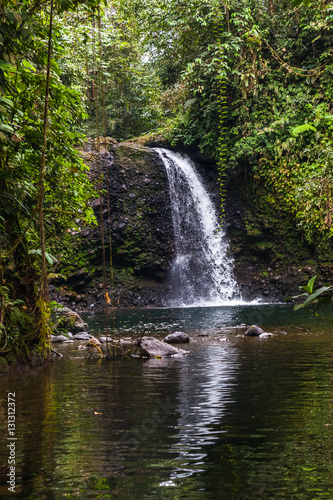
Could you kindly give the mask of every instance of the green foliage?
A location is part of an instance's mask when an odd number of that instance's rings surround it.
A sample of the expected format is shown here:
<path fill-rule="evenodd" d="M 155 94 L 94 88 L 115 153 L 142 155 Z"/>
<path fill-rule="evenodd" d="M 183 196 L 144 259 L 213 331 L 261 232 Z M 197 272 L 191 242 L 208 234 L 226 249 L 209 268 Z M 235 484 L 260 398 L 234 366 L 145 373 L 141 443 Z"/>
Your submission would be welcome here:
<path fill-rule="evenodd" d="M 133 26 L 136 20 L 123 14 L 121 2 L 114 2 L 111 8 L 106 8 L 99 27 L 98 18 L 87 16 L 86 8 L 80 8 L 74 13 L 61 19 L 62 24 L 59 34 L 63 52 L 59 62 L 62 80 L 67 86 L 80 91 L 82 103 L 88 113 L 89 117 L 85 124 L 86 133 L 93 136 L 102 135 L 101 128 L 103 110 L 102 85 L 105 93 L 105 117 L 107 134 L 119 140 L 123 140 L 146 132 L 157 127 L 160 123 L 162 111 L 159 105 L 160 84 L 147 55 L 138 40 L 136 31 Z"/>
<path fill-rule="evenodd" d="M 26 334 L 32 342 L 40 332 L 40 351 L 42 352 L 49 333 L 47 304 L 38 299 L 41 254 L 39 232 L 38 207 L 41 155 L 43 140 L 47 53 L 47 46 L 50 11 L 48 3 L 30 0 L 20 2 L 6 0 L 0 4 L 0 225 L 0 275 L 3 282 L 10 285 L 1 298 L 3 310 L 0 319 L 1 330 L 6 339 L 7 348 L 14 348 L 16 340 L 21 345 Z M 50 254 L 49 248 L 54 240 L 59 238 L 64 231 L 76 229 L 80 226 L 94 222 L 93 212 L 88 201 L 96 194 L 86 175 L 87 168 L 82 162 L 75 147 L 82 139 L 81 126 L 86 117 L 79 92 L 64 85 L 61 80 L 58 60 L 63 49 L 59 41 L 59 26 L 55 23 L 53 32 L 45 175 L 44 219 L 47 250 L 46 257 L 49 265 L 53 266 L 57 259 Z M 63 16 L 64 11 L 78 8 L 78 1 L 62 0 L 56 3 L 56 13 Z M 88 1 L 81 2 L 92 13 L 98 6 L 99 1 Z M 43 333 L 37 325 L 43 325 Z"/>
<path fill-rule="evenodd" d="M 303 133 L 311 130 L 312 131 L 316 131 L 317 129 L 311 125 L 309 124 L 305 124 L 296 127 L 291 131 L 292 135 L 296 137 L 300 134 L 304 134 Z"/>
<path fill-rule="evenodd" d="M 333 96 L 331 39 L 333 15 L 330 6 L 323 0 L 316 2 L 286 0 L 282 9 L 268 1 L 259 2 L 232 0 L 222 7 L 216 1 L 193 0 L 189 2 L 146 0 L 144 9 L 140 9 L 139 2 L 120 3 L 127 17 L 137 16 L 133 24 L 141 43 L 146 45 L 168 101 L 166 108 L 173 119 L 173 126 L 166 136 L 174 146 L 178 143 L 198 146 L 203 153 L 228 167 L 230 171 L 246 171 L 253 183 L 253 194 L 260 203 L 269 191 L 280 210 L 292 213 L 300 230 L 309 243 L 327 245 L 332 235 L 331 220 L 331 199 L 332 181 L 327 172 L 331 172 L 332 126 L 331 100 Z"/>
<path fill-rule="evenodd" d="M 300 309 L 309 307 L 314 315 L 319 316 L 321 315 L 316 311 L 320 306 L 329 304 L 329 303 L 333 302 L 333 297 L 332 293 L 333 289 L 333 286 L 329 285 L 323 286 L 315 290 L 314 285 L 317 277 L 315 276 L 308 281 L 307 285 L 299 287 L 300 289 L 304 290 L 304 293 L 292 297 L 286 300 L 294 299 L 305 298 L 304 302 L 295 305 L 294 308 L 295 311 Z"/>
<path fill-rule="evenodd" d="M 28 308 L 25 301 L 21 299 L 12 300 L 10 296 L 11 294 L 11 286 L 3 283 L 0 287 L 0 306 L 1 310 L 0 333 L 0 352 L 7 352 L 21 346 L 22 335 L 28 334 L 34 323 L 33 316 L 31 312 Z"/>
<path fill-rule="evenodd" d="M 8 6 L 3 9 L 2 14 L 4 23 L 2 27 L 3 49 L 2 56 L 7 62 L 2 61 L 0 77 L 1 124 L 0 147 L 1 154 L 0 167 L 0 217 L 4 222 L 1 226 L 0 238 L 2 258 L 6 258 L 12 246 L 24 233 L 24 237 L 16 252 L 32 255 L 34 251 L 38 253 L 38 222 L 35 208 L 37 203 L 39 169 L 42 139 L 45 84 L 45 40 L 47 36 L 47 11 L 41 11 L 38 3 L 22 2 L 19 7 L 13 2 L 4 2 Z M 93 222 L 94 216 L 87 202 L 95 193 L 86 176 L 86 168 L 73 146 L 79 142 L 82 136 L 79 129 L 86 116 L 80 102 L 80 94 L 76 91 L 68 88 L 60 81 L 60 70 L 56 60 L 62 49 L 55 35 L 53 42 L 53 55 L 51 73 L 47 153 L 46 155 L 45 200 L 44 208 L 47 239 L 55 237 L 67 228 L 78 228 L 76 220 L 80 220 L 80 224 Z M 76 2 L 61 2 L 58 6 L 58 11 L 62 11 L 66 6 L 75 7 Z M 28 251 L 23 249 L 24 244 L 28 244 Z M 7 10 L 16 6 L 19 10 Z M 24 21 L 23 26 L 19 25 L 20 20 Z M 25 264 L 30 261 L 26 257 Z"/>

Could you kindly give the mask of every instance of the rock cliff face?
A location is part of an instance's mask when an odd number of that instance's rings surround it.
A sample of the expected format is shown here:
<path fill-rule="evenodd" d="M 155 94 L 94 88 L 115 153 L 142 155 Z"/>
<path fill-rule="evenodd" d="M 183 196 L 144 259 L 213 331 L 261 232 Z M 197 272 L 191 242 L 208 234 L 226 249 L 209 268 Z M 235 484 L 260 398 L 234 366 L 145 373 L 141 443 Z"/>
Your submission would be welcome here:
<path fill-rule="evenodd" d="M 165 304 L 168 298 L 169 290 L 167 278 L 174 251 L 172 220 L 167 176 L 162 162 L 155 151 L 142 145 L 131 143 L 118 143 L 108 138 L 106 148 L 101 144 L 101 157 L 93 146 L 81 153 L 85 163 L 90 166 L 90 177 L 96 185 L 102 185 L 105 194 L 109 188 L 109 209 L 106 193 L 103 199 L 97 197 L 92 203 L 97 219 L 103 216 L 106 259 L 106 279 L 108 295 L 117 307 L 160 306 Z M 230 247 L 234 260 L 234 271 L 244 299 L 264 298 L 269 301 L 283 300 L 287 296 L 298 293 L 298 286 L 306 283 L 310 277 L 316 274 L 323 279 L 330 279 L 332 268 L 330 255 L 323 256 L 321 260 L 314 259 L 313 252 L 302 240 L 302 235 L 295 230 L 295 223 L 285 214 L 277 213 L 268 207 L 261 209 L 249 195 L 245 178 L 241 175 L 228 177 L 225 218 Z M 99 309 L 103 302 L 103 274 L 101 229 L 97 227 L 84 229 L 79 233 L 66 235 L 61 245 L 62 253 L 61 271 L 69 277 L 67 281 L 59 281 L 50 287 L 54 298 L 79 309 Z M 219 203 L 216 166 L 209 160 L 190 152 L 207 184 L 217 207 Z M 112 254 L 112 274 L 111 269 L 110 246 Z M 99 180 L 99 169 L 104 180 Z M 109 239 L 111 233 L 111 246 Z"/>
<path fill-rule="evenodd" d="M 168 293 L 167 274 L 173 254 L 173 234 L 169 192 L 165 169 L 157 153 L 151 149 L 137 144 L 127 143 L 115 144 L 110 141 L 107 145 L 107 152 L 102 144 L 99 166 L 99 155 L 96 150 L 82 152 L 83 159 L 90 168 L 90 176 L 95 185 L 99 184 L 99 167 L 103 176 L 102 184 L 105 194 L 109 188 L 109 208 L 106 194 L 102 198 L 97 198 L 91 203 L 100 227 L 93 229 L 86 229 L 71 237 L 68 247 L 68 253 L 62 264 L 68 277 L 67 282 L 57 282 L 58 292 L 51 287 L 54 297 L 82 308 L 102 306 L 102 284 L 103 280 L 102 247 L 100 224 L 100 212 L 103 216 L 106 259 L 106 278 L 109 297 L 114 297 L 115 305 L 119 307 L 161 305 Z M 112 264 L 113 272 L 111 277 L 110 247 L 112 252 Z M 108 183 L 106 174 L 108 170 Z M 109 237 L 111 233 L 111 246 Z"/>

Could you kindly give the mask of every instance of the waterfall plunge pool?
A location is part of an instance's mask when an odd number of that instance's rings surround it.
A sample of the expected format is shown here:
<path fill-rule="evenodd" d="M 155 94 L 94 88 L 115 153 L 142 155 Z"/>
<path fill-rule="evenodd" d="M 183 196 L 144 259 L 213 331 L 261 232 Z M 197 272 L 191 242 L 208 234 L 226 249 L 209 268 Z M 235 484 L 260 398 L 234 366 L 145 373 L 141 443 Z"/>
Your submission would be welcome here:
<path fill-rule="evenodd" d="M 312 318 L 307 311 L 293 312 L 290 306 L 264 305 L 188 309 L 116 310 L 116 336 L 136 338 L 148 324 L 149 332 L 161 338 L 171 331 L 182 329 L 190 334 L 189 355 L 180 358 L 141 360 L 130 357 L 113 360 L 88 359 L 72 344 L 58 347 L 64 355 L 46 367 L 1 378 L 0 424 L 3 438 L 0 442 L 0 498 L 9 498 L 6 482 L 8 470 L 7 423 L 7 392 L 16 392 L 16 498 L 29 499 L 138 499 L 208 499 L 212 500 L 317 499 L 333 497 L 333 415 L 332 324 Z M 265 339 L 243 337 L 241 323 L 259 323 L 276 335 Z M 87 318 L 96 336 L 104 330 L 104 317 L 96 315 Z M 305 333 L 291 325 L 307 328 Z"/>

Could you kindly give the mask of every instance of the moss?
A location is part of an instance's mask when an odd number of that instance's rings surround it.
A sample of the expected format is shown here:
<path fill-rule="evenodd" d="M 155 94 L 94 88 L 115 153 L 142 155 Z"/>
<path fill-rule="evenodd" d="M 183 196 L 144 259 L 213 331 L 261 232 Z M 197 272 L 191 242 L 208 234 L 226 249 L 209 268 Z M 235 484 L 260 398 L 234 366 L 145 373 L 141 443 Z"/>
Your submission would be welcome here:
<path fill-rule="evenodd" d="M 6 373 L 8 370 L 8 365 L 6 359 L 1 356 L 0 359 L 0 373 Z"/>

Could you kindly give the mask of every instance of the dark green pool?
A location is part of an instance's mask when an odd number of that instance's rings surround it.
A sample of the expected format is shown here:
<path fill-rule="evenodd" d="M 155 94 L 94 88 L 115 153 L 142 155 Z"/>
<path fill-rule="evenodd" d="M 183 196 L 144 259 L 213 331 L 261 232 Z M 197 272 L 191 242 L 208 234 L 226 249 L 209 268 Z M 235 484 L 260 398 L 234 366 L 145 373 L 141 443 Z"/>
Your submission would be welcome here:
<path fill-rule="evenodd" d="M 45 368 L 0 378 L 0 424 L 1 428 L 0 457 L 1 498 L 48 499 L 213 499 L 237 500 L 280 499 L 333 499 L 333 323 L 312 319 L 307 312 L 293 313 L 291 307 L 263 305 L 186 309 L 130 310 L 117 311 L 115 322 L 109 320 L 109 328 L 115 327 L 114 338 L 138 337 L 144 328 L 161 339 L 168 332 L 181 329 L 191 336 L 188 356 L 175 359 L 155 359 L 144 361 L 130 357 L 111 360 L 90 359 L 73 344 L 58 348 L 64 355 Z M 16 495 L 8 492 L 7 392 L 15 393 L 16 405 L 15 453 L 16 467 Z M 261 324 L 275 336 L 268 338 L 244 338 L 242 324 Z M 96 332 L 104 329 L 103 317 L 88 315 L 88 321 Z"/>

